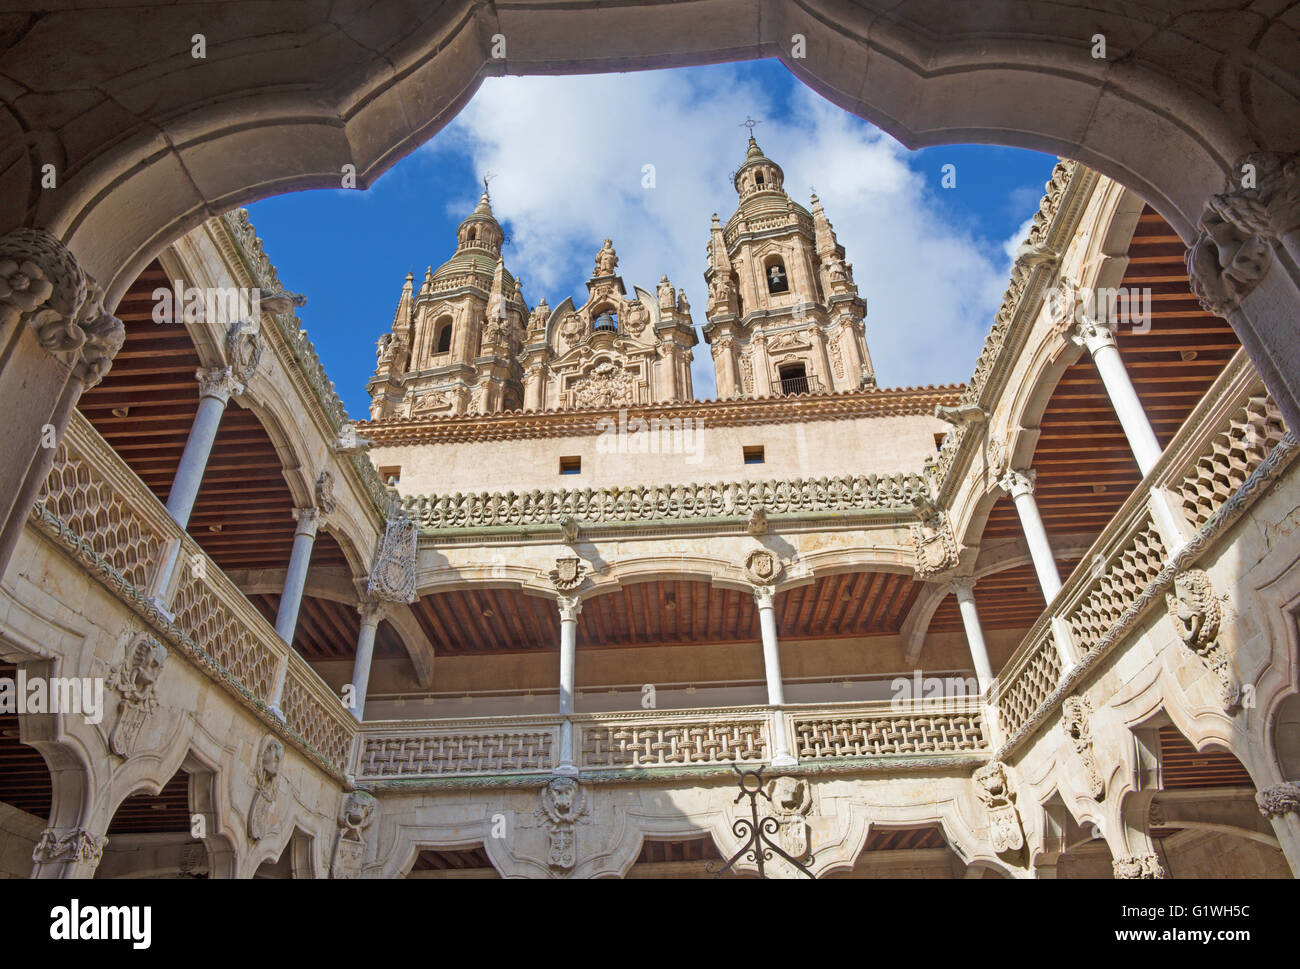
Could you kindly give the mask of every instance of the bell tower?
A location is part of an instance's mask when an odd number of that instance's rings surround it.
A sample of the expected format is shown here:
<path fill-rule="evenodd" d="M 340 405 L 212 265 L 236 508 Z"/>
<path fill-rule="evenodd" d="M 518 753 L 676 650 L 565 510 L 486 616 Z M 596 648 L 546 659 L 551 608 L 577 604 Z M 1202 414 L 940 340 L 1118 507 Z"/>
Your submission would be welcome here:
<path fill-rule="evenodd" d="M 712 350 L 719 398 L 793 395 L 855 390 L 876 382 L 864 336 L 865 304 L 858 295 L 850 266 L 817 197 L 813 195 L 811 212 L 794 202 L 784 191 L 784 170 L 764 154 L 751 133 L 745 159 L 732 178 L 740 203 L 724 226 L 714 214 L 705 277 L 709 293 L 704 335 Z"/>

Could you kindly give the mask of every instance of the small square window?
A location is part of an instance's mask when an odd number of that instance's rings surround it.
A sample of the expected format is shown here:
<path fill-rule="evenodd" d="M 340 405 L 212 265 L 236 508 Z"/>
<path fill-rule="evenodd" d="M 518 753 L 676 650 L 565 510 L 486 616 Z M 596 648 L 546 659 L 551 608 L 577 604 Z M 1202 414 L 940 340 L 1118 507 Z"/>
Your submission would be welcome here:
<path fill-rule="evenodd" d="M 765 462 L 765 455 L 764 446 L 743 446 L 743 460 L 745 464 L 761 464 Z"/>
<path fill-rule="evenodd" d="M 386 486 L 393 487 L 398 485 L 400 481 L 401 471 L 401 466 L 388 466 L 379 468 L 379 472 L 381 479 Z"/>
<path fill-rule="evenodd" d="M 578 456 L 560 456 L 559 473 L 562 475 L 581 473 L 581 458 Z"/>
<path fill-rule="evenodd" d="M 935 433 L 934 436 L 936 450 L 941 450 L 943 442 L 946 436 L 946 432 L 942 433 Z"/>

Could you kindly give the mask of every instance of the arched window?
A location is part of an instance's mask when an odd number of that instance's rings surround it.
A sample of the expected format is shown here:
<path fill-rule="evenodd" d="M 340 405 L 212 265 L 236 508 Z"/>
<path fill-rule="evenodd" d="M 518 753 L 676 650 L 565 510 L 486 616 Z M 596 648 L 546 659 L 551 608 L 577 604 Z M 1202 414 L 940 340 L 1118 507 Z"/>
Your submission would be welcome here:
<path fill-rule="evenodd" d="M 472 242 L 476 240 L 477 235 L 477 231 L 476 227 L 471 226 L 468 231 L 467 236 L 467 241 Z"/>
<path fill-rule="evenodd" d="M 789 282 L 785 267 L 780 257 L 770 257 L 765 264 L 765 277 L 769 294 L 775 294 L 785 293 L 789 291 Z"/>
<path fill-rule="evenodd" d="M 445 318 L 438 322 L 436 331 L 435 354 L 442 354 L 450 352 L 453 326 L 450 318 Z"/>
<path fill-rule="evenodd" d="M 597 332 L 601 331 L 618 332 L 618 317 L 615 308 L 611 306 L 601 308 L 593 313 L 593 329 Z"/>
<path fill-rule="evenodd" d="M 755 173 L 755 181 L 756 187 L 761 191 L 764 187 L 764 177 L 762 171 L 760 170 Z"/>

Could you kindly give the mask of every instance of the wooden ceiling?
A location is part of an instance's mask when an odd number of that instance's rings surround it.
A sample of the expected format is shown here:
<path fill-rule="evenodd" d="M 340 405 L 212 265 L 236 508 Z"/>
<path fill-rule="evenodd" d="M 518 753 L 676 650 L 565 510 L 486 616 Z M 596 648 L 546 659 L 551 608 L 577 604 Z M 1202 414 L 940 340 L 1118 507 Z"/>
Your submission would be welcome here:
<path fill-rule="evenodd" d="M 1232 786 L 1254 787 L 1249 774 L 1237 758 L 1227 751 L 1209 750 L 1199 753 L 1174 725 L 1166 725 L 1159 729 L 1159 741 L 1161 753 L 1162 790 L 1187 789 Z"/>
<path fill-rule="evenodd" d="M 1129 263 L 1121 285 L 1130 292 L 1151 291 L 1151 331 L 1139 334 L 1132 326 L 1122 325 L 1116 337 L 1121 356 L 1159 443 L 1165 447 L 1240 345 L 1227 321 L 1203 310 L 1190 290 L 1184 258 L 1186 250 L 1176 233 L 1156 212 L 1145 207 L 1128 251 Z M 1040 421 L 1041 432 L 1031 464 L 1038 472 L 1035 495 L 1048 534 L 1099 534 L 1141 479 L 1138 468 L 1092 360 L 1086 351 L 1062 376 Z M 1021 535 L 1019 522 L 1010 500 L 998 501 L 982 534 L 989 538 Z"/>
<path fill-rule="evenodd" d="M 711 836 L 706 835 L 697 838 L 678 840 L 644 840 L 641 851 L 634 864 L 647 864 L 721 860 L 721 856 Z"/>
<path fill-rule="evenodd" d="M 44 758 L 38 750 L 20 741 L 19 715 L 15 713 L 0 713 L 0 801 L 41 818 L 49 818 L 52 798 L 52 780 Z M 16 679 L 16 666 L 0 663 L 0 678 Z"/>
<path fill-rule="evenodd" d="M 862 851 L 885 851 L 935 849 L 948 847 L 940 828 L 936 825 L 908 828 L 872 828 Z"/>
<path fill-rule="evenodd" d="M 759 641 L 758 612 L 750 594 L 697 581 L 665 579 L 633 583 L 583 601 L 578 630 L 579 648 L 651 646 Z M 520 652 L 558 648 L 559 622 L 554 602 L 513 589 L 470 589 L 421 596 L 413 609 L 436 654 L 449 655 Z M 860 572 L 820 577 L 814 583 L 779 593 L 775 605 L 780 639 L 818 639 L 897 634 L 920 589 L 910 577 L 899 573 Z"/>
<path fill-rule="evenodd" d="M 1046 606 L 1036 574 L 1031 565 L 1022 565 L 983 577 L 975 585 L 974 594 L 981 627 L 986 630 L 995 629 L 1026 629 L 1036 621 Z M 945 596 L 931 620 L 927 631 L 931 634 L 965 632 L 955 595 Z"/>
<path fill-rule="evenodd" d="M 468 848 L 460 849 L 421 849 L 411 871 L 435 871 L 492 869 L 493 867 L 482 844 Z"/>
<path fill-rule="evenodd" d="M 182 323 L 158 324 L 152 320 L 154 288 L 171 285 L 156 260 L 133 282 L 116 311 L 125 326 L 125 342 L 103 382 L 83 395 L 78 406 L 86 418 L 164 504 L 167 499 L 199 403 L 195 374 L 201 363 L 189 333 Z M 232 401 L 225 410 L 187 530 L 222 569 L 287 567 L 295 529 L 293 497 L 284 478 L 280 457 L 257 416 Z M 339 547 L 317 540 L 313 564 L 347 566 Z"/>
<path fill-rule="evenodd" d="M 310 662 L 355 658 L 360 626 L 360 616 L 355 606 L 327 599 L 303 595 L 293 643 L 296 650 Z M 387 621 L 382 621 L 377 629 L 374 656 L 378 659 L 400 658 L 407 655 L 403 643 Z M 281 595 L 275 594 L 254 594 L 248 598 L 269 622 L 274 625 Z"/>
<path fill-rule="evenodd" d="M 182 768 L 171 778 L 158 795 L 140 793 L 129 795 L 119 805 L 108 828 L 108 835 L 127 833 L 188 833 L 191 829 L 191 819 L 189 806 L 189 789 L 190 775 Z"/>

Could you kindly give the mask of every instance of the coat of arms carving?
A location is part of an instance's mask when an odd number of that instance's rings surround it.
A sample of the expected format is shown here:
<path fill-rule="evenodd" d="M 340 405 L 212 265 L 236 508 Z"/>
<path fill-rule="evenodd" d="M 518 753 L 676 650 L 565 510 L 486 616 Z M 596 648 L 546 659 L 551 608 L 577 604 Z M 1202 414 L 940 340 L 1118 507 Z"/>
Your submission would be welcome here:
<path fill-rule="evenodd" d="M 586 569 L 579 558 L 572 556 L 557 557 L 555 568 L 549 574 L 555 588 L 560 591 L 571 591 L 579 587 L 585 579 Z"/>
<path fill-rule="evenodd" d="M 783 571 L 783 565 L 778 557 L 767 549 L 755 549 L 745 558 L 744 571 L 747 579 L 756 586 L 770 586 L 775 584 L 779 579 Z"/>

